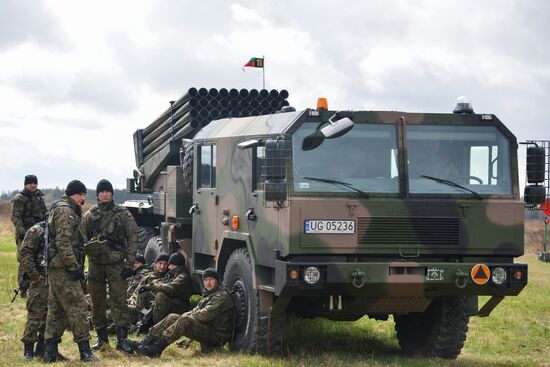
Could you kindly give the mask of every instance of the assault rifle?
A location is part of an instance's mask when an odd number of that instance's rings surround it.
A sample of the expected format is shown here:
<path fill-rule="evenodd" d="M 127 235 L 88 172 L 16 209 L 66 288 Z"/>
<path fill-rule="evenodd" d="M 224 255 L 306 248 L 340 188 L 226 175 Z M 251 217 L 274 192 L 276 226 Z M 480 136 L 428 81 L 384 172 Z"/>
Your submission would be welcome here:
<path fill-rule="evenodd" d="M 18 285 L 18 288 L 13 290 L 14 294 L 13 298 L 12 298 L 10 303 L 12 303 L 14 302 L 16 298 L 19 294 L 24 283 L 26 278 L 26 273 L 24 276 L 20 277 Z"/>

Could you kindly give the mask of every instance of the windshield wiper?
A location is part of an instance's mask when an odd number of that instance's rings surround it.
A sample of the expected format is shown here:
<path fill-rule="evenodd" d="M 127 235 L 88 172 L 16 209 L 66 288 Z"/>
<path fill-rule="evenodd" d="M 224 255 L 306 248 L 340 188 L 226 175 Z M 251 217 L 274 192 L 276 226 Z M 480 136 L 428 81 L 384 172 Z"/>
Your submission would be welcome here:
<path fill-rule="evenodd" d="M 330 179 L 311 177 L 304 177 L 304 179 L 317 181 L 327 183 L 338 184 L 344 186 L 361 194 L 366 198 L 369 198 L 369 194 L 357 188 L 353 187 L 353 185 L 349 183 L 341 181 Z"/>
<path fill-rule="evenodd" d="M 449 180 L 425 175 L 421 175 L 421 177 L 428 179 L 433 180 L 440 183 L 455 187 L 460 188 L 469 192 L 473 194 L 477 199 L 482 200 L 484 199 L 476 192 L 468 188 Z"/>

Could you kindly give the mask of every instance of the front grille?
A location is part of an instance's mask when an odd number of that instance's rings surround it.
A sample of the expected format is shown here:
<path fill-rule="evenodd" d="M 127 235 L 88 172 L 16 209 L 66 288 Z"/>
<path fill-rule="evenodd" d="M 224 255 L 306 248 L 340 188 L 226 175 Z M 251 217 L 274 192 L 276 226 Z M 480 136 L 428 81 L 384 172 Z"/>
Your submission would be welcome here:
<path fill-rule="evenodd" d="M 403 245 L 438 246 L 458 246 L 460 242 L 460 224 L 458 218 L 426 217 L 359 217 L 357 230 L 359 245 L 381 245 L 385 246 L 390 245 L 398 246 Z"/>

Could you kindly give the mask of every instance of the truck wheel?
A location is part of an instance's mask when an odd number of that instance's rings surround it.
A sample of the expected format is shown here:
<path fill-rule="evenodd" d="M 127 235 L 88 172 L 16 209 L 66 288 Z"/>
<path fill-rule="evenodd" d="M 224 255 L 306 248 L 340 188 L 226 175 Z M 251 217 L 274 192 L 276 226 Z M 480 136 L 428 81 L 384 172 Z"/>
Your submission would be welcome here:
<path fill-rule="evenodd" d="M 273 318 L 270 320 L 268 316 L 260 314 L 259 293 L 253 286 L 252 267 L 250 257 L 246 248 L 241 248 L 234 251 L 230 257 L 224 275 L 224 285 L 231 291 L 235 305 L 235 328 L 233 342 L 231 346 L 231 350 L 241 351 L 249 353 L 272 354 L 279 354 L 281 350 L 282 339 L 284 332 L 285 323 L 284 318 Z"/>
<path fill-rule="evenodd" d="M 142 256 L 145 252 L 146 247 L 150 239 L 154 236 L 155 236 L 155 231 L 153 228 L 147 227 L 138 227 L 138 243 L 137 254 Z"/>
<path fill-rule="evenodd" d="M 410 355 L 419 355 L 429 357 L 435 357 L 451 359 L 455 359 L 460 353 L 465 341 L 468 328 L 469 317 L 466 314 L 466 299 L 462 296 L 444 297 L 437 298 L 433 301 L 425 312 L 417 313 L 410 313 L 406 315 L 394 316 L 395 322 L 395 328 L 400 346 L 403 352 Z"/>
<path fill-rule="evenodd" d="M 144 256 L 148 265 L 154 263 L 157 256 L 162 253 L 165 253 L 162 247 L 162 240 L 160 236 L 153 236 L 155 237 L 151 237 L 146 246 Z"/>
<path fill-rule="evenodd" d="M 184 186 L 188 193 L 192 193 L 193 187 L 193 144 L 188 144 L 185 149 L 184 158 L 182 167 L 183 173 L 183 178 Z"/>

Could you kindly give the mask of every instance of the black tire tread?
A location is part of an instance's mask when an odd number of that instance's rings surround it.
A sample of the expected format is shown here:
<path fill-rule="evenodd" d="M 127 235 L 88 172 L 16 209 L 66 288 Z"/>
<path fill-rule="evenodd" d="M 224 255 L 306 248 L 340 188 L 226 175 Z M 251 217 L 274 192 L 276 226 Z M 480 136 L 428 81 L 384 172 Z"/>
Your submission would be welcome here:
<path fill-rule="evenodd" d="M 466 314 L 466 299 L 462 296 L 444 297 L 434 300 L 425 313 L 413 313 L 395 317 L 395 328 L 399 344 L 404 353 L 411 355 L 420 355 L 430 357 L 436 357 L 450 359 L 455 359 L 460 353 L 465 341 L 468 330 L 468 326 L 469 318 Z M 426 322 L 426 316 L 432 316 L 431 322 Z M 425 315 L 426 312 L 433 313 L 430 315 Z"/>
<path fill-rule="evenodd" d="M 156 235 L 156 233 L 154 229 L 153 228 L 140 226 L 139 228 L 138 226 L 138 243 L 137 254 L 142 255 L 145 253 L 145 249 L 147 245 L 150 238 Z"/>

